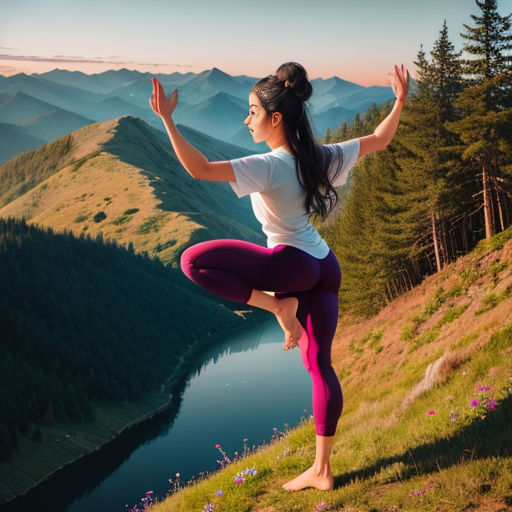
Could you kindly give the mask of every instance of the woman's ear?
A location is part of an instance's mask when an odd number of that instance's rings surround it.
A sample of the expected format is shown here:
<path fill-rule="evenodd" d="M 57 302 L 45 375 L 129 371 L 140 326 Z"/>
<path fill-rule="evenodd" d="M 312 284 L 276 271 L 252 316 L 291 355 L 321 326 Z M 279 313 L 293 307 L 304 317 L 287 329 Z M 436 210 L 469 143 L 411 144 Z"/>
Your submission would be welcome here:
<path fill-rule="evenodd" d="M 278 112 L 274 112 L 272 115 L 272 124 L 274 127 L 278 125 L 279 125 L 280 122 L 282 118 L 282 114 Z"/>

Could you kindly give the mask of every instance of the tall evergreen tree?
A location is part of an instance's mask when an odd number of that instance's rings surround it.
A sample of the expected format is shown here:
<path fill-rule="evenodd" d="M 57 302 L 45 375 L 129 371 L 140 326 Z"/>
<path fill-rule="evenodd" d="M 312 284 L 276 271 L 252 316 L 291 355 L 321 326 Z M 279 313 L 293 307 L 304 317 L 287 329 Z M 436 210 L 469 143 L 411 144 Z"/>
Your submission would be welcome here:
<path fill-rule="evenodd" d="M 431 51 L 432 63 L 430 67 L 431 77 L 431 85 L 433 89 L 434 97 L 439 104 L 441 109 L 442 120 L 453 119 L 453 114 L 452 109 L 454 100 L 457 95 L 463 88 L 462 74 L 463 70 L 461 58 L 462 52 L 455 52 L 455 46 L 449 41 L 447 24 L 445 18 L 440 34 L 439 38 L 435 41 L 433 50 Z"/>
<path fill-rule="evenodd" d="M 477 26 L 473 27 L 463 23 L 467 33 L 460 33 L 461 37 L 471 42 L 463 44 L 463 50 L 476 58 L 465 60 L 465 74 L 470 75 L 468 79 L 473 85 L 502 73 L 510 72 L 512 56 L 508 53 L 512 48 L 512 38 L 510 32 L 510 19 L 512 15 L 502 16 L 498 13 L 496 0 L 474 0 L 482 12 L 480 16 L 470 15 Z"/>
<path fill-rule="evenodd" d="M 400 182 L 404 202 L 409 205 L 409 217 L 417 222 L 417 238 L 411 247 L 410 258 L 416 273 L 425 271 L 430 272 L 432 268 L 423 269 L 419 259 L 434 257 L 437 272 L 451 260 L 454 252 L 449 243 L 446 226 L 448 218 L 456 214 L 458 209 L 465 205 L 465 190 L 458 185 L 464 181 L 458 173 L 454 172 L 452 155 L 449 149 L 455 142 L 455 137 L 444 129 L 444 122 L 454 116 L 453 98 L 461 88 L 461 71 L 460 53 L 455 53 L 453 44 L 449 41 L 446 19 L 431 54 L 432 62 L 428 62 L 422 45 L 418 54 L 417 64 L 420 80 L 420 94 L 410 100 L 407 110 L 402 114 L 401 129 L 396 138 L 400 145 L 396 154 L 396 158 L 402 170 Z M 416 199 L 420 196 L 424 197 L 421 203 Z M 419 276 L 413 276 L 410 280 L 414 282 Z M 445 194 L 448 187 L 451 194 Z"/>
<path fill-rule="evenodd" d="M 446 127 L 451 131 L 458 134 L 465 146 L 461 153 L 461 159 L 467 162 L 476 163 L 480 171 L 481 183 L 481 194 L 486 238 L 490 238 L 496 231 L 495 225 L 498 220 L 502 231 L 510 222 L 509 213 L 509 200 L 512 196 L 512 176 L 510 170 L 510 135 L 512 131 L 512 60 L 508 53 L 512 48 L 512 37 L 510 33 L 510 16 L 499 16 L 495 0 L 475 0 L 482 11 L 481 16 L 471 15 L 476 23 L 476 28 L 463 24 L 468 32 L 459 34 L 473 43 L 464 44 L 464 49 L 476 58 L 465 60 L 465 73 L 472 75 L 469 79 L 471 86 L 466 88 L 459 94 L 455 104 L 461 115 L 461 119 L 446 122 Z"/>

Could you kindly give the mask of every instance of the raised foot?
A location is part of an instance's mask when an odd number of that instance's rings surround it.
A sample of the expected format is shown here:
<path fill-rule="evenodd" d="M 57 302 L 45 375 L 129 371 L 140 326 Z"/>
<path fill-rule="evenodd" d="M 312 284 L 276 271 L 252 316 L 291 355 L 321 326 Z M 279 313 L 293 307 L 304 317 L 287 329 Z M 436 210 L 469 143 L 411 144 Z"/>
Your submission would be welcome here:
<path fill-rule="evenodd" d="M 298 307 L 298 299 L 295 297 L 286 297 L 279 300 L 279 308 L 275 315 L 285 335 L 284 351 L 297 346 L 297 343 L 302 333 L 302 327 L 296 316 L 296 314 Z"/>
<path fill-rule="evenodd" d="M 297 491 L 309 487 L 313 487 L 320 490 L 332 490 L 334 486 L 334 478 L 331 472 L 324 473 L 320 473 L 312 466 L 292 480 L 282 485 L 282 488 L 288 491 Z"/>

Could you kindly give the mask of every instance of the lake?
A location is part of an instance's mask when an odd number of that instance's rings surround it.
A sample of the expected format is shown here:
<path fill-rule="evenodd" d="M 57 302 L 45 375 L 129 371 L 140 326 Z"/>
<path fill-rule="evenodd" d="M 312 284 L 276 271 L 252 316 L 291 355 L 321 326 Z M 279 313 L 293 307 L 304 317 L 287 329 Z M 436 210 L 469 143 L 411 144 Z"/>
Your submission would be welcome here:
<path fill-rule="evenodd" d="M 178 472 L 182 483 L 203 472 L 217 470 L 223 457 L 215 445 L 220 444 L 229 458 L 233 459 L 235 450 L 242 456 L 244 449 L 244 438 L 248 449 L 270 441 L 278 432 L 298 425 L 302 417 L 311 416 L 311 380 L 302 363 L 298 347 L 288 351 L 283 351 L 284 335 L 274 316 L 269 314 L 261 320 L 239 327 L 227 333 L 214 333 L 215 343 L 195 360 L 181 387 L 173 392 L 173 407 L 140 425 L 102 449 L 86 464 L 74 469 L 69 468 L 67 483 L 60 483 L 58 491 L 49 484 L 45 510 L 73 512 L 83 512 L 92 510 L 125 511 L 137 504 L 147 491 L 153 491 L 153 497 L 163 498 L 172 487 L 169 478 L 175 479 Z"/>

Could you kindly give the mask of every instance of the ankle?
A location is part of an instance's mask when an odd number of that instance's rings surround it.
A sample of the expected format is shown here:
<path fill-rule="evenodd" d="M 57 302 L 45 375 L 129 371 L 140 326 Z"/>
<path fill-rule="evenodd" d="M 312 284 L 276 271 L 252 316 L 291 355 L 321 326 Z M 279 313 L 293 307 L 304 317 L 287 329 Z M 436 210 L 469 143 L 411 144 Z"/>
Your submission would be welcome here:
<path fill-rule="evenodd" d="M 314 462 L 313 467 L 313 469 L 315 473 L 315 475 L 320 476 L 326 477 L 331 475 L 332 474 L 329 462 L 325 463 L 320 463 Z"/>

